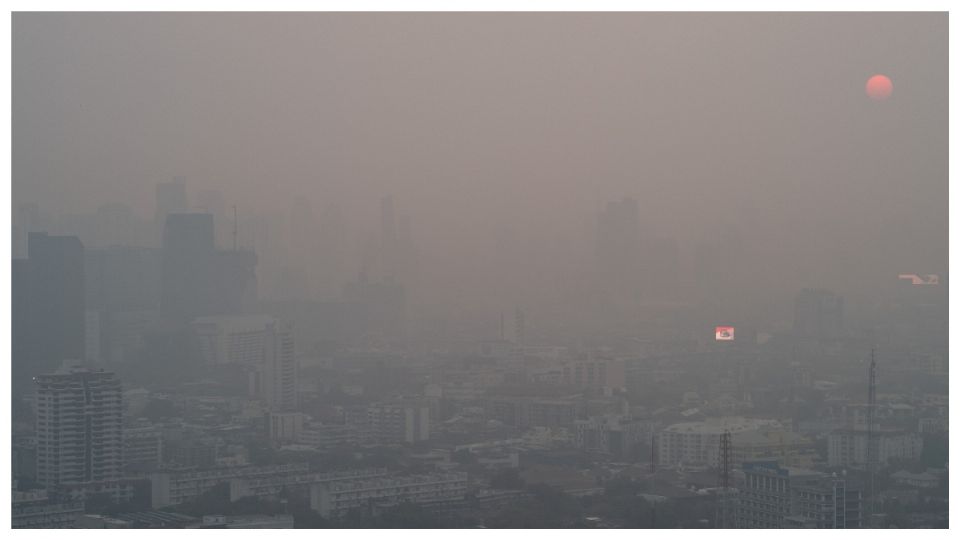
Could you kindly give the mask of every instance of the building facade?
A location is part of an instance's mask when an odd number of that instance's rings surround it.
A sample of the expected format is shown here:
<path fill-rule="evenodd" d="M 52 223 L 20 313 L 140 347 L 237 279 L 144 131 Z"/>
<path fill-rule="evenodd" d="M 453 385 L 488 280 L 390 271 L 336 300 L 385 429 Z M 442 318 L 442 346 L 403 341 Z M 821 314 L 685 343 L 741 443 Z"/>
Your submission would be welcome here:
<path fill-rule="evenodd" d="M 769 529 L 790 528 L 860 528 L 862 520 L 862 493 L 860 489 L 846 481 L 844 477 L 791 467 L 783 467 L 772 461 L 743 463 L 744 482 L 739 491 L 736 515 L 738 528 L 765 528 Z"/>
<path fill-rule="evenodd" d="M 120 478 L 122 470 L 123 437 L 122 428 L 122 400 L 120 380 L 112 373 L 75 367 L 62 369 L 55 373 L 36 377 L 37 391 L 36 431 L 37 435 L 37 481 L 46 488 L 56 488 L 64 484 L 111 481 Z"/>
<path fill-rule="evenodd" d="M 417 504 L 427 504 L 462 501 L 467 492 L 467 474 L 462 472 L 451 472 L 420 475 L 376 478 L 367 480 L 345 481 L 316 484 L 311 490 L 311 508 L 325 518 L 340 517 L 352 509 L 393 506 L 405 502 Z"/>

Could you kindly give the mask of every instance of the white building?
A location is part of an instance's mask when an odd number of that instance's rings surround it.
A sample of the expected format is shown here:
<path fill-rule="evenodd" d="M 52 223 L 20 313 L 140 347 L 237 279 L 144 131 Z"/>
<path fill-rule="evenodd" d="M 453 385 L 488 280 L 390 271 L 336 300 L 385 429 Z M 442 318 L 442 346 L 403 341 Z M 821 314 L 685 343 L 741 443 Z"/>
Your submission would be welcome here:
<path fill-rule="evenodd" d="M 338 517 L 355 508 L 367 508 L 373 505 L 382 507 L 395 505 L 405 502 L 422 504 L 462 501 L 467 491 L 467 474 L 462 472 L 448 472 L 413 476 L 389 477 L 352 481 L 345 481 L 317 484 L 311 487 L 311 508 L 325 518 Z"/>
<path fill-rule="evenodd" d="M 855 430 L 840 430 L 828 435 L 828 463 L 831 467 L 854 466 L 864 466 L 867 462 L 867 432 Z M 923 440 L 920 434 L 904 432 L 880 432 L 875 435 L 877 459 L 879 464 L 884 465 L 892 458 L 911 460 L 919 459 L 923 448 Z"/>
<path fill-rule="evenodd" d="M 66 484 L 112 481 L 120 478 L 122 470 L 122 408 L 121 385 L 115 374 L 101 370 L 93 371 L 78 367 L 64 367 L 53 374 L 41 375 L 34 379 L 36 384 L 37 481 L 46 488 L 54 488 Z"/>
<path fill-rule="evenodd" d="M 263 401 L 270 410 L 276 412 L 284 412 L 295 411 L 298 406 L 297 383 L 298 366 L 295 353 L 292 327 L 275 322 L 269 326 L 264 336 L 262 360 L 249 372 L 251 395 Z"/>
<path fill-rule="evenodd" d="M 687 422 L 674 424 L 663 429 L 658 437 L 659 462 L 662 467 L 671 468 L 681 465 L 689 467 L 716 467 L 718 462 L 720 441 L 724 432 L 730 432 L 734 448 L 738 435 L 766 431 L 782 430 L 781 424 L 777 420 L 736 417 L 720 417 L 698 422 Z"/>

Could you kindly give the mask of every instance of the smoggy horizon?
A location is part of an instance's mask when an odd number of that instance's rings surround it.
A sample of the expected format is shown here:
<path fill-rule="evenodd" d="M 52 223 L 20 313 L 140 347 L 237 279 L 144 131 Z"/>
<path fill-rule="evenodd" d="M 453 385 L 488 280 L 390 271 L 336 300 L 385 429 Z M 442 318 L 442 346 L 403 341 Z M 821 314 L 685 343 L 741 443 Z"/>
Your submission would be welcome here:
<path fill-rule="evenodd" d="M 238 244 L 257 250 L 260 298 L 333 298 L 365 268 L 375 279 L 383 278 L 381 199 L 392 197 L 398 231 L 409 241 L 408 302 L 441 319 L 455 312 L 496 334 L 497 315 L 523 306 L 541 323 L 569 329 L 589 319 L 598 281 L 598 221 L 608 202 L 636 199 L 638 238 L 649 246 L 644 262 L 667 259 L 671 284 L 649 283 L 640 295 L 641 310 L 656 314 L 658 304 L 697 306 L 715 318 L 751 322 L 790 322 L 793 296 L 802 288 L 827 288 L 847 298 L 850 314 L 868 313 L 902 273 L 947 273 L 947 16 L 940 14 L 716 14 L 636 13 L 530 14 L 298 13 L 30 14 L 13 15 L 13 205 L 36 202 L 53 232 L 78 235 L 91 247 L 99 247 L 63 216 L 95 213 L 103 204 L 122 203 L 143 221 L 153 220 L 155 184 L 183 176 L 194 210 L 214 201 L 220 247 L 231 247 L 232 206 L 238 209 Z M 876 72 L 892 78 L 894 94 L 885 102 L 868 99 L 863 84 Z"/>

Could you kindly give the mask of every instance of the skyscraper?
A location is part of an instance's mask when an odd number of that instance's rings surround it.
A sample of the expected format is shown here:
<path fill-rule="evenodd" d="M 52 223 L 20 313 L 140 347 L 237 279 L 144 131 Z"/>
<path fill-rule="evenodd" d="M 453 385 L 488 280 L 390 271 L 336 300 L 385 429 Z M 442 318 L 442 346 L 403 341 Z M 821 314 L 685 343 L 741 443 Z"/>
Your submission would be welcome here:
<path fill-rule="evenodd" d="M 261 362 L 250 373 L 250 389 L 252 394 L 262 400 L 272 412 L 285 412 L 296 411 L 298 406 L 297 387 L 298 366 L 295 354 L 293 331 L 291 327 L 274 320 L 268 324 L 262 337 L 263 343 L 263 354 Z"/>
<path fill-rule="evenodd" d="M 257 283 L 255 271 L 257 257 L 251 250 L 219 251 L 215 249 L 213 215 L 204 213 L 173 213 L 168 216 L 164 233 L 161 278 L 161 307 L 166 316 L 175 322 L 188 323 L 198 316 L 240 313 L 250 306 L 256 299 Z"/>
<path fill-rule="evenodd" d="M 36 415 L 37 450 L 37 481 L 48 489 L 67 484 L 110 481 L 119 479 L 122 468 L 122 397 L 120 381 L 112 372 L 93 371 L 80 367 L 64 367 L 51 374 L 36 376 L 35 381 L 37 386 Z"/>
<path fill-rule="evenodd" d="M 177 319 L 191 320 L 198 315 L 211 314 L 211 302 L 212 292 L 210 286 L 213 280 L 215 247 L 214 238 L 213 218 L 211 214 L 195 213 L 172 213 L 167 216 L 163 237 L 161 300 L 161 307 L 167 315 Z"/>
<path fill-rule="evenodd" d="M 54 370 L 66 360 L 82 360 L 85 354 L 84 246 L 76 236 L 55 236 L 34 232 L 28 236 L 28 259 L 14 264 L 13 340 L 13 373 L 15 394 L 34 375 Z"/>

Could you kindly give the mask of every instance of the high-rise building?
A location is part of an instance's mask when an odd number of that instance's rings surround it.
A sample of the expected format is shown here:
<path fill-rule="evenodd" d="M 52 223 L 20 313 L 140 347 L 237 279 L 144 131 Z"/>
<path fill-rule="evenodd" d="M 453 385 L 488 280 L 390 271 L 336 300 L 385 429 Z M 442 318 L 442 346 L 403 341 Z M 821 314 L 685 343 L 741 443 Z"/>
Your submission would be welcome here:
<path fill-rule="evenodd" d="M 46 488 L 56 488 L 66 484 L 102 483 L 120 479 L 122 468 L 123 437 L 122 428 L 122 398 L 120 382 L 115 374 L 101 370 L 95 371 L 80 367 L 64 367 L 51 374 L 41 375 L 35 378 L 36 385 L 37 481 Z"/>
<path fill-rule="evenodd" d="M 843 476 L 792 467 L 782 467 L 775 460 L 743 463 L 744 482 L 739 492 L 737 510 L 737 528 L 814 528 L 825 529 L 860 528 L 862 521 L 862 490 Z"/>
<path fill-rule="evenodd" d="M 215 246 L 213 216 L 209 214 L 195 213 L 173 213 L 168 216 L 164 236 L 161 272 L 161 307 L 167 316 L 181 322 L 188 322 L 199 316 L 240 313 L 250 308 L 256 299 L 256 255 L 250 251 L 218 251 Z"/>
<path fill-rule="evenodd" d="M 166 222 L 168 214 L 186 212 L 188 209 L 188 203 L 185 180 L 183 177 L 175 177 L 172 182 L 156 183 L 155 202 L 155 211 L 154 222 L 156 229 L 157 237 L 162 239 L 162 235 Z"/>
<path fill-rule="evenodd" d="M 13 360 L 14 391 L 25 388 L 34 375 L 54 370 L 67 360 L 82 360 L 86 354 L 85 338 L 86 316 L 84 284 L 84 247 L 78 238 L 73 236 L 52 236 L 45 233 L 30 233 L 28 240 L 28 260 L 13 262 Z"/>
<path fill-rule="evenodd" d="M 295 354 L 293 331 L 291 326 L 275 321 L 268 325 L 263 335 L 263 356 L 261 362 L 250 371 L 250 389 L 252 394 L 262 400 L 272 412 L 285 412 L 296 411 L 298 406 L 297 385 L 298 364 Z"/>
<path fill-rule="evenodd" d="M 839 337 L 843 335 L 843 298 L 829 291 L 821 289 L 803 289 L 797 296 L 795 303 L 794 334 L 800 337 L 826 339 Z"/>
<path fill-rule="evenodd" d="M 197 213 L 172 213 L 167 216 L 163 237 L 162 273 L 161 288 L 161 305 L 166 314 L 173 317 L 191 320 L 196 316 L 211 314 L 213 272 L 215 247 L 212 215 Z"/>

